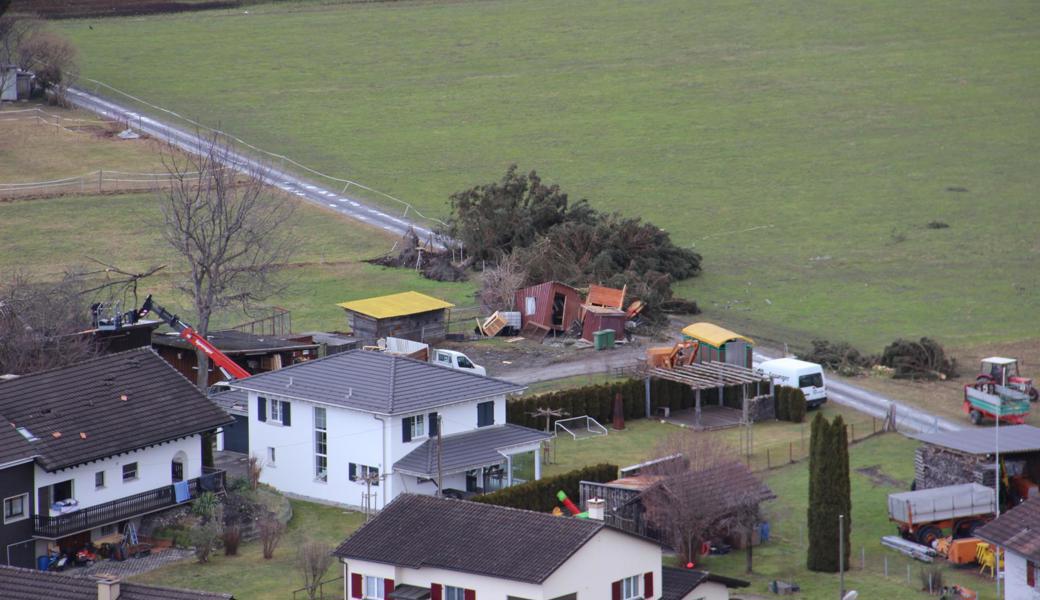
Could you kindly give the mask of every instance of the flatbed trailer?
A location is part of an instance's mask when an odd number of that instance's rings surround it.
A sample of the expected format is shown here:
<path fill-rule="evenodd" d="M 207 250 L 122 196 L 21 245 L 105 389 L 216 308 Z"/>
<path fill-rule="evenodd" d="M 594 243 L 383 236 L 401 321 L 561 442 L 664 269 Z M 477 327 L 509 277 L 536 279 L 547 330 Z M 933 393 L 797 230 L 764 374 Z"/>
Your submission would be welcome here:
<path fill-rule="evenodd" d="M 954 538 L 970 537 L 976 528 L 994 517 L 996 510 L 996 495 L 993 489 L 974 483 L 890 494 L 888 498 L 889 517 L 896 523 L 902 537 L 929 547 L 936 540 L 944 536 L 944 530 L 950 530 Z"/>
<path fill-rule="evenodd" d="M 976 382 L 978 383 L 965 385 L 962 409 L 976 425 L 981 424 L 984 419 L 996 420 L 998 417 L 1002 423 L 1013 424 L 1023 424 L 1030 411 L 1030 404 L 1029 395 L 1018 390 L 993 383 Z"/>

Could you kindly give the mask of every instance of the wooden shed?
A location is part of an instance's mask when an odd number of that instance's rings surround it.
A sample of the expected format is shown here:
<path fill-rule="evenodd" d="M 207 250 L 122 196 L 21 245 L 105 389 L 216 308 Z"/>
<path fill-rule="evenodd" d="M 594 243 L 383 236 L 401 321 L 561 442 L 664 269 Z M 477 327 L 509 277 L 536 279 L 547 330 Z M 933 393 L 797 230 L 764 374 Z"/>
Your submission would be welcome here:
<path fill-rule="evenodd" d="M 450 311 L 454 304 L 414 291 L 400 293 L 341 303 L 337 304 L 347 312 L 353 335 L 361 345 L 374 345 L 379 338 L 394 337 L 427 343 L 441 341 L 446 337 Z"/>
<path fill-rule="evenodd" d="M 582 338 L 588 341 L 594 341 L 594 332 L 609 329 L 615 331 L 615 341 L 624 339 L 627 316 L 624 311 L 611 308 L 588 305 L 583 305 L 584 314 L 582 334 Z"/>
<path fill-rule="evenodd" d="M 557 281 L 550 281 L 520 289 L 516 293 L 516 307 L 521 313 L 522 327 L 527 326 L 528 322 L 533 322 L 543 328 L 558 331 L 566 331 L 575 321 L 580 321 L 582 300 L 578 290 L 571 286 Z"/>
<path fill-rule="evenodd" d="M 750 338 L 726 329 L 711 323 L 699 322 L 690 325 L 683 329 L 682 333 L 685 338 L 697 340 L 700 346 L 697 355 L 696 362 L 700 363 L 715 362 L 727 363 L 750 369 L 753 365 L 753 351 L 754 341 Z"/>

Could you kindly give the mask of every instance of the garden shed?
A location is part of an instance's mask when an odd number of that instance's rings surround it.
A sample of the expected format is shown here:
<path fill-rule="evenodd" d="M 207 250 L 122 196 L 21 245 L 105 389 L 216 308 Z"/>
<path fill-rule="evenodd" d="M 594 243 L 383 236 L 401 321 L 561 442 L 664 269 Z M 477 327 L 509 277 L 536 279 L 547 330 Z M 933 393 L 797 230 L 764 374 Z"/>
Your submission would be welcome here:
<path fill-rule="evenodd" d="M 443 340 L 447 333 L 447 325 L 450 318 L 450 310 L 454 305 L 443 300 L 414 291 L 400 293 L 340 303 L 338 305 L 347 312 L 353 335 L 361 345 L 375 345 L 379 338 L 394 337 L 427 343 Z"/>
<path fill-rule="evenodd" d="M 994 485 L 996 476 L 995 459 L 997 448 L 997 436 L 993 427 L 986 427 L 911 435 L 923 443 L 915 452 L 915 489 L 923 489 L 968 483 L 976 483 L 990 487 Z M 1002 480 L 1006 475 L 1009 486 L 1008 492 L 1020 499 L 1040 495 L 1037 486 L 1040 481 L 1040 428 L 1028 425 L 1000 426 L 999 439 L 999 450 L 1002 467 Z"/>
<path fill-rule="evenodd" d="M 700 346 L 696 359 L 697 363 L 718 362 L 731 364 L 750 369 L 753 365 L 753 351 L 754 341 L 750 338 L 726 329 L 714 324 L 705 322 L 699 322 L 690 325 L 683 329 L 682 333 L 685 338 L 698 341 Z"/>
<path fill-rule="evenodd" d="M 556 281 L 550 281 L 518 290 L 515 297 L 516 307 L 521 313 L 522 327 L 526 327 L 531 321 L 544 329 L 561 332 L 569 329 L 572 324 L 581 320 L 582 299 L 577 289 L 569 285 Z"/>

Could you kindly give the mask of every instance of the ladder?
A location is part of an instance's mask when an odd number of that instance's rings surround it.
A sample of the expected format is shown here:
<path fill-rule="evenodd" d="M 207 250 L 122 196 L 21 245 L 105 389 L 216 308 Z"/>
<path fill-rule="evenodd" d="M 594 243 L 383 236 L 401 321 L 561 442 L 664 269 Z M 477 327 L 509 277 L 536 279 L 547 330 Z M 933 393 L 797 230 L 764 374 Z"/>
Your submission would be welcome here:
<path fill-rule="evenodd" d="M 139 544 L 138 534 L 134 525 L 133 522 L 128 522 L 124 530 L 125 540 L 130 544 L 135 545 Z"/>

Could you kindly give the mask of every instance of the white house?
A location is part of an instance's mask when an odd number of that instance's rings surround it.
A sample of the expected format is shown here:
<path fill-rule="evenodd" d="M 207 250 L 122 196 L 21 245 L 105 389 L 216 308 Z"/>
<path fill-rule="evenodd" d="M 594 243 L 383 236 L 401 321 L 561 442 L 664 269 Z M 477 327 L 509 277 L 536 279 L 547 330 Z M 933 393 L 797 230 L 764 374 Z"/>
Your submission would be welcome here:
<path fill-rule="evenodd" d="M 416 600 L 681 600 L 729 596 L 703 595 L 711 591 L 701 585 L 707 573 L 663 570 L 661 548 L 656 542 L 609 527 L 600 520 L 571 518 L 462 500 L 403 494 L 333 551 L 342 563 L 345 598 Z M 669 572 L 697 573 L 697 581 L 671 581 Z"/>
<path fill-rule="evenodd" d="M 1040 496 L 1035 496 L 976 530 L 975 535 L 981 539 L 996 545 L 1004 550 L 1004 579 L 1005 597 L 1009 600 L 1040 600 Z"/>
<path fill-rule="evenodd" d="M 440 477 L 446 494 L 461 496 L 489 491 L 540 477 L 540 445 L 549 436 L 542 432 L 505 423 L 506 395 L 523 391 L 523 386 L 404 357 L 356 349 L 231 382 L 232 392 L 248 410 L 249 451 L 263 460 L 262 481 L 286 493 L 354 506 L 380 508 L 401 493 L 434 494 Z"/>
<path fill-rule="evenodd" d="M 143 516 L 190 500 L 206 489 L 221 490 L 224 474 L 203 468 L 202 435 L 229 423 L 231 419 L 149 348 L 141 348 L 0 382 L 0 495 L 3 499 L 3 520 L 0 529 L 0 563 L 32 568 L 36 556 L 47 554 L 48 546 L 74 550 L 88 542 L 116 531 Z"/>

